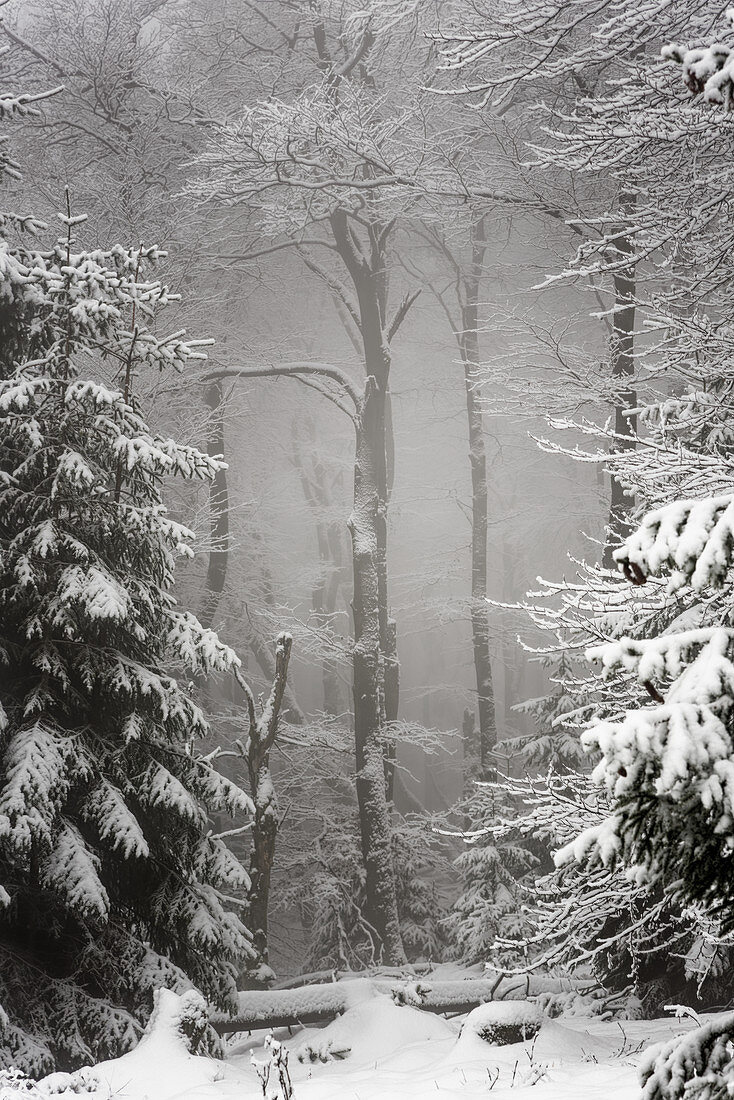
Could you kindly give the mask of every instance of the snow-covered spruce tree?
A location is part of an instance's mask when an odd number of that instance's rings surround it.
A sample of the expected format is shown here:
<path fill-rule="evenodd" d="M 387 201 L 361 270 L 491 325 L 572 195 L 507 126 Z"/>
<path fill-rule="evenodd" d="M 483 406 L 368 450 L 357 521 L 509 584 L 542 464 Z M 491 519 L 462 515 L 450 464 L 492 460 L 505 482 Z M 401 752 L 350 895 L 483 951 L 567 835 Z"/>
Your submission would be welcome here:
<path fill-rule="evenodd" d="M 669 349 L 683 382 L 679 394 L 650 403 L 641 415 L 647 431 L 644 453 L 619 459 L 623 478 L 640 486 L 644 518 L 638 529 L 614 555 L 629 585 L 639 587 L 643 599 L 652 588 L 665 591 L 669 614 L 666 629 L 619 636 L 589 650 L 611 682 L 639 682 L 655 705 L 631 706 L 592 727 L 584 736 L 586 746 L 602 754 L 595 776 L 604 781 L 613 799 L 613 813 L 600 825 L 583 833 L 564 855 L 583 854 L 604 863 L 618 858 L 630 866 L 641 881 L 653 882 L 669 872 L 673 877 L 673 892 L 684 900 L 703 904 L 721 917 L 725 927 L 733 927 L 734 881 L 728 863 L 734 840 L 729 790 L 732 748 L 730 729 L 734 671 L 731 659 L 733 509 L 732 504 L 730 395 L 734 372 L 731 341 L 732 320 L 727 291 L 731 270 L 730 249 L 723 246 L 728 229 L 717 219 L 700 224 L 690 276 L 678 272 L 679 294 L 687 285 L 705 298 L 690 299 L 687 313 L 670 317 Z M 669 112 L 683 150 L 692 154 L 694 135 L 703 135 L 705 172 L 717 210 L 724 200 L 723 184 L 716 179 L 730 162 L 730 124 L 700 102 L 690 106 L 675 100 Z M 721 101 L 727 47 L 688 51 L 674 45 L 664 53 L 683 62 L 688 86 L 707 93 L 712 81 Z M 677 216 L 683 219 L 687 210 L 679 201 Z"/>
<path fill-rule="evenodd" d="M 527 959 L 527 950 L 519 945 L 533 935 L 524 911 L 534 892 L 537 877 L 552 868 L 548 834 L 528 825 L 525 798 L 528 784 L 512 777 L 519 771 L 538 775 L 537 786 L 541 786 L 550 767 L 576 762 L 581 754 L 577 733 L 558 720 L 577 705 L 565 682 L 571 676 L 569 651 L 561 650 L 559 657 L 544 656 L 544 662 L 552 671 L 553 691 L 513 708 L 532 715 L 535 727 L 532 733 L 499 742 L 493 755 L 496 762 L 504 756 L 506 776 L 497 776 L 494 782 L 469 783 L 465 800 L 451 812 L 460 814 L 465 823 L 462 838 L 466 846 L 455 862 L 462 879 L 462 889 L 446 922 L 456 956 L 470 963 L 485 962 L 497 967 L 512 966 Z"/>
<path fill-rule="evenodd" d="M 46 252 L 0 242 L 1 342 L 0 349 L 0 1002 L 0 1061 L 37 1073 L 119 1054 L 135 1043 L 157 986 L 180 989 L 192 984 L 222 1008 L 233 1002 L 237 969 L 251 952 L 248 933 L 229 905 L 247 886 L 247 875 L 222 842 L 209 834 L 208 812 L 250 813 L 249 797 L 220 775 L 195 746 L 208 727 L 187 686 L 189 675 L 236 669 L 238 657 L 190 614 L 177 608 L 171 591 L 176 554 L 190 555 L 191 532 L 168 516 L 161 495 L 166 477 L 210 478 L 219 464 L 197 450 L 151 434 L 138 410 L 132 387 L 138 370 L 182 368 L 204 356 L 199 342 L 153 334 L 155 316 L 173 297 L 163 285 L 142 275 L 161 254 L 154 248 L 77 251 L 73 235 L 79 219 L 66 212 L 64 236 Z"/>
<path fill-rule="evenodd" d="M 727 996 L 732 947 L 726 937 L 722 938 L 716 924 L 676 905 L 660 886 L 650 893 L 644 885 L 628 881 L 621 867 L 589 867 L 570 864 L 542 875 L 521 892 L 523 922 L 515 935 L 495 942 L 493 955 L 508 970 L 523 975 L 535 970 L 585 975 L 592 973 L 601 985 L 600 1004 L 619 1005 L 645 1016 L 658 1016 L 672 999 L 698 1005 L 718 1003 Z M 505 781 L 506 789 L 521 810 L 491 823 L 488 830 L 502 842 L 508 833 L 551 852 L 583 830 L 602 821 L 610 809 L 607 794 L 592 785 L 589 776 L 578 772 L 550 772 L 545 775 Z"/>
<path fill-rule="evenodd" d="M 454 862 L 462 880 L 462 889 L 446 921 L 454 955 L 468 964 L 482 962 L 497 966 L 504 966 L 515 951 L 508 952 L 504 945 L 521 937 L 523 933 L 522 909 L 525 898 L 522 884 L 524 879 L 530 879 L 539 862 L 517 831 L 507 827 L 507 795 L 501 787 L 493 784 L 478 784 L 472 794 L 458 809 L 465 814 L 469 827 L 460 835 L 466 846 Z M 495 827 L 499 819 L 506 827 L 500 832 Z"/>
<path fill-rule="evenodd" d="M 671 999 L 707 1005 L 721 1001 L 732 950 L 712 923 L 674 903 L 661 884 L 651 895 L 642 884 L 628 881 L 621 867 L 564 866 L 553 870 L 551 853 L 606 817 L 610 800 L 583 771 L 593 763 L 580 744 L 580 732 L 595 716 L 612 717 L 622 705 L 640 706 L 650 691 L 630 676 L 611 684 L 584 662 L 584 649 L 599 640 L 660 634 L 682 618 L 693 623 L 700 612 L 679 597 L 671 599 L 659 580 L 644 590 L 606 569 L 577 563 L 577 580 L 549 583 L 529 598 L 524 607 L 547 642 L 537 652 L 557 670 L 555 690 L 547 697 L 531 701 L 528 707 L 538 724 L 531 738 L 517 739 L 519 760 L 495 786 L 478 788 L 472 820 L 475 846 L 464 895 L 456 906 L 454 935 L 459 943 L 477 944 L 486 961 L 522 973 L 546 967 L 594 973 L 612 1000 L 633 994 L 645 1015 L 657 1015 Z M 530 850 L 539 862 L 522 877 L 509 883 L 513 899 L 500 924 L 489 906 L 486 921 L 476 920 L 483 900 L 488 905 L 481 860 L 483 849 L 498 854 L 508 849 Z M 509 752 L 516 742 L 507 740 L 503 745 Z"/>

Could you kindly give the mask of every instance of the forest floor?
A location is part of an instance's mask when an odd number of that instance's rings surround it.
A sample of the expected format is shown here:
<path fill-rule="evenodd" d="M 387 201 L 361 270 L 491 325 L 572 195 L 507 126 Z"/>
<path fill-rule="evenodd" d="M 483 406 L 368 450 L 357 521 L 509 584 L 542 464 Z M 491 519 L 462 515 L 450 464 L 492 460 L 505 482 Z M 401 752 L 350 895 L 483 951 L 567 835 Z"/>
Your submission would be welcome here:
<path fill-rule="evenodd" d="M 598 1017 L 575 1015 L 544 1020 L 535 1038 L 503 1047 L 488 1044 L 458 1018 L 449 1020 L 412 1007 L 395 1005 L 388 995 L 376 994 L 361 999 L 326 1027 L 302 1029 L 290 1037 L 286 1030 L 276 1033 L 288 1050 L 294 1100 L 415 1100 L 436 1097 L 476 1100 L 492 1095 L 492 1100 L 581 1100 L 636 1100 L 640 1092 L 637 1070 L 643 1049 L 693 1028 L 693 1022 L 671 1020 L 602 1020 Z M 266 1032 L 231 1037 L 224 1063 L 192 1056 L 165 1035 L 152 1035 L 130 1054 L 95 1068 L 98 1086 L 91 1094 L 99 1100 L 255 1100 L 264 1095 L 255 1064 L 268 1061 L 263 1044 Z M 274 1089 L 268 1096 L 281 1097 Z"/>

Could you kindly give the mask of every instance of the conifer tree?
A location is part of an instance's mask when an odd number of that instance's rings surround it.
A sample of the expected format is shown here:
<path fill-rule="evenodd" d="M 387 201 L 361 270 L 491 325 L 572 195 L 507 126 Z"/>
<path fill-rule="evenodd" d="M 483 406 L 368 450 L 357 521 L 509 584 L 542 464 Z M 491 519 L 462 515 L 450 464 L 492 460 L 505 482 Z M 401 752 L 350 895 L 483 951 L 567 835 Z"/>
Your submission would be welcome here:
<path fill-rule="evenodd" d="M 236 973 L 251 951 L 249 935 L 236 913 L 248 885 L 245 871 L 208 827 L 208 812 L 250 813 L 250 798 L 218 772 L 196 747 L 208 726 L 189 689 L 191 675 L 237 670 L 237 655 L 173 600 L 172 589 L 175 556 L 191 554 L 192 532 L 167 514 L 162 493 L 166 478 L 212 478 L 218 460 L 148 431 L 134 395 L 135 376 L 142 370 L 180 370 L 204 356 L 201 341 L 185 341 L 183 332 L 155 335 L 156 317 L 174 295 L 146 272 L 164 254 L 155 248 L 80 250 L 73 237 L 82 221 L 66 206 L 63 236 L 48 250 L 10 242 L 17 229 L 42 229 L 31 220 L 8 214 L 0 221 L 0 851 L 0 1062 L 38 1073 L 118 1055 L 136 1042 L 156 987 L 196 987 L 223 1009 L 234 1002 Z M 3 114 L 25 108 L 25 99 L 1 98 Z"/>

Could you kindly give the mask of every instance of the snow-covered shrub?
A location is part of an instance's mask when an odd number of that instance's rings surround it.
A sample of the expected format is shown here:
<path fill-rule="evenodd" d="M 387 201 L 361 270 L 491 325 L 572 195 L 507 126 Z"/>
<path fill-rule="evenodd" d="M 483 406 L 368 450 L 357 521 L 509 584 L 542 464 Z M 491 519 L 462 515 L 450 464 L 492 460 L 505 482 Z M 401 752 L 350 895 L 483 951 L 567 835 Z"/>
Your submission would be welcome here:
<path fill-rule="evenodd" d="M 431 990 L 430 986 L 420 982 L 405 982 L 393 987 L 391 993 L 392 999 L 395 1004 L 399 1006 L 409 1006 L 417 1008 L 422 1008 Z"/>
<path fill-rule="evenodd" d="M 42 1095 L 36 1083 L 28 1074 L 14 1066 L 0 1069 L 0 1100 L 17 1100 L 24 1096 L 31 1100 L 38 1100 Z"/>
<path fill-rule="evenodd" d="M 484 1003 L 470 1012 L 462 1027 L 462 1032 L 473 1033 L 485 1042 L 495 1045 L 509 1045 L 532 1039 L 539 1031 L 543 1017 L 540 1008 L 533 1002 L 517 1000 Z"/>
<path fill-rule="evenodd" d="M 209 1017 L 206 1002 L 197 990 L 189 990 L 178 997 L 167 990 L 160 989 L 155 992 L 153 1012 L 146 1026 L 146 1034 L 154 1039 L 159 1031 L 165 1030 L 175 1035 L 190 1053 L 197 1054 L 201 1052 L 209 1021 Z"/>

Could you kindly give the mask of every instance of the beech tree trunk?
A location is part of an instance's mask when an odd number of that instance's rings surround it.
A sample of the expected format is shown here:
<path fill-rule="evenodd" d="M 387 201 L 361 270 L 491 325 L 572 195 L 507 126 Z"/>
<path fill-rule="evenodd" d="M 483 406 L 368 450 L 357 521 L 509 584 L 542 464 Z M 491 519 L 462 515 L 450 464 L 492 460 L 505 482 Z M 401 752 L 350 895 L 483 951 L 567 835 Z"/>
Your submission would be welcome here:
<path fill-rule="evenodd" d="M 229 495 L 226 469 L 222 468 L 216 472 L 210 486 L 210 533 L 211 543 L 209 551 L 207 572 L 205 580 L 205 595 L 201 615 L 202 625 L 211 628 L 225 587 L 228 563 L 230 533 L 229 526 Z M 207 444 L 207 453 L 213 456 L 225 454 L 225 447 L 222 381 L 217 379 L 207 385 L 204 392 L 204 401 L 211 413 Z"/>
<path fill-rule="evenodd" d="M 368 377 L 366 384 L 358 431 L 354 484 L 354 508 L 349 523 L 353 546 L 354 587 L 353 604 L 354 625 L 353 682 L 355 723 L 356 787 L 359 810 L 361 843 L 366 875 L 367 917 L 378 938 L 377 949 L 386 965 L 399 965 L 406 961 L 400 933 L 391 846 L 391 833 L 385 777 L 384 743 L 385 709 L 385 662 L 381 634 L 380 595 L 381 591 L 380 540 L 379 533 L 382 506 L 379 490 L 379 470 L 382 456 L 375 446 L 384 409 L 384 396 L 373 377 Z"/>
<path fill-rule="evenodd" d="M 486 245 L 484 218 L 478 217 L 473 220 L 471 228 L 471 271 L 464 279 L 464 300 L 462 306 L 462 330 L 458 335 L 461 356 L 464 368 L 472 491 L 471 592 L 471 616 L 473 651 L 477 696 L 479 766 L 482 779 L 491 772 L 491 753 L 497 743 L 497 731 L 490 645 L 490 619 L 487 601 L 488 511 L 488 487 L 486 450 L 484 434 L 484 415 L 481 407 L 478 376 L 479 366 L 479 344 L 478 323 L 479 297 Z"/>

